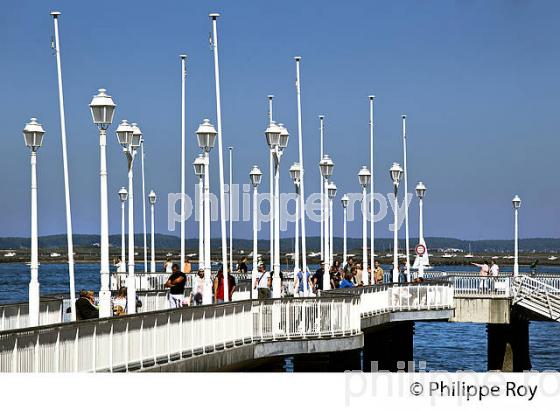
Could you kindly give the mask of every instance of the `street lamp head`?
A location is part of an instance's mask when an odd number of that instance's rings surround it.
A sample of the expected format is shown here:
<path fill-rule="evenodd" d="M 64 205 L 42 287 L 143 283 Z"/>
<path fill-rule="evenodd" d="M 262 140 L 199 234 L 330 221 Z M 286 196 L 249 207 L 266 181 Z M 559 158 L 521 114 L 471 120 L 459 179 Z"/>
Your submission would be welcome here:
<path fill-rule="evenodd" d="M 298 162 L 294 162 L 290 169 L 289 168 L 290 175 L 294 183 L 298 183 L 300 181 L 301 175 L 301 168 L 299 163 Z"/>
<path fill-rule="evenodd" d="M 204 176 L 205 170 L 205 166 L 206 162 L 204 156 L 200 153 L 197 158 L 194 160 L 193 164 L 195 175 L 201 178 Z"/>
<path fill-rule="evenodd" d="M 23 130 L 23 134 L 25 143 L 27 147 L 28 147 L 34 152 L 38 150 L 38 148 L 42 146 L 43 137 L 45 132 L 41 124 L 38 123 L 36 118 L 31 118 L 29 122 L 25 126 Z"/>
<path fill-rule="evenodd" d="M 157 197 L 154 191 L 152 190 L 151 190 L 148 196 L 149 197 L 149 201 L 151 205 L 154 205 L 156 203 L 157 199 Z"/>
<path fill-rule="evenodd" d="M 138 123 L 132 123 L 131 126 L 133 131 L 132 134 L 132 138 L 130 144 L 130 148 L 134 149 L 138 148 L 143 141 L 143 135 L 140 129 L 137 124 Z"/>
<path fill-rule="evenodd" d="M 281 128 L 281 130 L 279 142 L 279 148 L 282 149 L 286 148 L 288 144 L 289 138 L 289 134 L 287 128 L 282 124 L 277 125 Z"/>
<path fill-rule="evenodd" d="M 55 18 L 57 18 L 60 14 L 61 16 L 61 12 L 57 11 L 51 11 L 50 14 L 52 16 Z"/>
<path fill-rule="evenodd" d="M 210 13 L 209 16 L 212 20 L 214 20 L 218 18 L 219 16 L 220 18 L 220 13 Z"/>
<path fill-rule="evenodd" d="M 209 152 L 214 146 L 215 141 L 217 134 L 217 132 L 214 127 L 210 122 L 209 119 L 204 119 L 202 123 L 199 126 L 196 132 L 199 147 L 205 151 L 205 152 Z"/>
<path fill-rule="evenodd" d="M 332 176 L 334 166 L 334 162 L 332 160 L 329 156 L 330 155 L 324 155 L 320 162 L 319 163 L 320 170 L 323 177 L 323 178 L 328 179 Z"/>
<path fill-rule="evenodd" d="M 119 144 L 126 149 L 130 144 L 132 140 L 133 131 L 134 131 L 130 124 L 129 124 L 127 120 L 122 120 L 122 121 L 117 128 L 116 132 Z"/>
<path fill-rule="evenodd" d="M 394 162 L 390 169 L 390 175 L 394 185 L 398 186 L 403 170 L 398 163 Z"/>
<path fill-rule="evenodd" d="M 330 182 L 327 187 L 328 196 L 331 200 L 335 198 L 336 196 L 337 188 L 336 184 L 333 183 L 335 182 Z"/>
<path fill-rule="evenodd" d="M 98 126 L 102 130 L 106 130 L 112 123 L 116 105 L 113 100 L 111 96 L 107 95 L 105 89 L 102 88 L 98 90 L 98 94 L 94 96 L 89 106 L 91 111 L 92 117 L 94 124 Z"/>
<path fill-rule="evenodd" d="M 375 95 L 370 95 L 368 96 L 369 100 L 374 100 L 375 99 Z"/>
<path fill-rule="evenodd" d="M 421 182 L 419 182 L 416 187 L 416 193 L 419 199 L 423 199 L 425 194 L 426 189 L 425 185 Z"/>
<path fill-rule="evenodd" d="M 280 144 L 280 136 L 283 130 L 273 121 L 269 124 L 269 125 L 265 131 L 265 135 L 266 137 L 267 143 L 272 150 Z"/>
<path fill-rule="evenodd" d="M 513 207 L 515 209 L 519 209 L 521 204 L 521 200 L 519 196 L 517 195 L 516 194 L 512 201 Z"/>
<path fill-rule="evenodd" d="M 128 193 L 125 187 L 121 187 L 121 188 L 118 192 L 119 197 L 122 203 L 126 201 L 128 197 Z"/>
<path fill-rule="evenodd" d="M 347 208 L 349 200 L 349 198 L 347 194 L 344 194 L 341 199 L 341 201 L 343 208 Z"/>
<path fill-rule="evenodd" d="M 360 185 L 364 188 L 368 186 L 370 182 L 371 178 L 371 173 L 367 168 L 366 166 L 362 166 L 358 174 L 359 181 Z"/>
<path fill-rule="evenodd" d="M 254 165 L 249 175 L 252 184 L 255 188 L 259 186 L 261 182 L 262 177 L 262 173 L 258 167 L 259 166 Z"/>

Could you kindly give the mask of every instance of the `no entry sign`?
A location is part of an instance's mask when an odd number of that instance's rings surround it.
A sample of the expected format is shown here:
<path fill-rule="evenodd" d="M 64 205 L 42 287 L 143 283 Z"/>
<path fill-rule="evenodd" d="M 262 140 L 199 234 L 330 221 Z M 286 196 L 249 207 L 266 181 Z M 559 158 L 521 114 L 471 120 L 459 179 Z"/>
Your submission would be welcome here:
<path fill-rule="evenodd" d="M 424 245 L 420 244 L 418 244 L 415 249 L 417 255 L 419 256 L 423 256 L 423 255 L 426 251 L 426 247 Z"/>

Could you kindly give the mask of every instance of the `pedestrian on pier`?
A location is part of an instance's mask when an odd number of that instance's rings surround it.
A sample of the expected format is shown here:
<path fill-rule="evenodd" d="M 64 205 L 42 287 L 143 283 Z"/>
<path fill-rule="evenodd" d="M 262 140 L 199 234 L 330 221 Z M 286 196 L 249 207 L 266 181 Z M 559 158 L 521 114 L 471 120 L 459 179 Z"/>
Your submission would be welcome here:
<path fill-rule="evenodd" d="M 163 265 L 163 271 L 166 273 L 172 273 L 172 268 L 173 264 L 172 263 L 171 258 L 167 257 L 167 258 Z"/>
<path fill-rule="evenodd" d="M 240 273 L 248 273 L 247 259 L 248 258 L 244 257 L 238 262 L 237 268 L 237 272 Z"/>
<path fill-rule="evenodd" d="M 293 296 L 297 296 L 301 297 L 305 296 L 304 291 L 304 280 L 303 278 L 304 276 L 300 269 L 295 276 L 294 274 L 294 291 L 295 295 Z M 309 289 L 311 289 L 313 285 L 311 280 L 311 276 L 309 271 L 307 271 L 305 276 L 305 280 L 307 280 L 308 288 Z"/>
<path fill-rule="evenodd" d="M 112 302 L 113 308 L 113 312 L 115 316 L 118 316 L 126 314 L 127 308 L 127 291 L 126 287 L 121 287 L 118 291 L 117 295 L 113 298 Z"/>
<path fill-rule="evenodd" d="M 258 295 L 258 299 L 266 299 L 270 298 L 270 291 L 272 284 L 272 280 L 270 274 L 270 272 L 266 271 L 266 267 L 264 263 L 260 262 L 258 266 L 258 276 L 255 280 L 254 289 L 257 289 Z"/>
<path fill-rule="evenodd" d="M 224 302 L 224 277 L 223 270 L 224 269 L 220 268 L 217 275 L 214 280 L 214 295 L 215 303 L 219 304 Z M 235 278 L 231 275 L 229 265 L 228 268 L 228 272 L 227 276 L 228 284 L 228 290 L 229 300 L 232 300 L 233 293 L 235 290 L 236 285 Z"/>
<path fill-rule="evenodd" d="M 323 290 L 323 285 L 324 265 L 324 261 L 320 260 L 320 266 L 315 273 L 312 278 L 313 289 L 313 293 L 317 294 L 319 290 Z"/>
<path fill-rule="evenodd" d="M 95 304 L 94 297 L 94 292 L 92 291 L 81 290 L 79 299 L 75 301 L 76 310 L 76 314 L 77 320 L 84 320 L 96 318 L 99 318 L 99 312 L 98 308 Z"/>
<path fill-rule="evenodd" d="M 489 271 L 491 276 L 497 277 L 499 274 L 499 267 L 497 263 L 493 260 L 492 259 L 491 264 Z"/>
<path fill-rule="evenodd" d="M 204 268 L 199 268 L 196 276 L 194 277 L 192 287 L 189 304 L 192 306 L 202 305 L 204 289 Z"/>
<path fill-rule="evenodd" d="M 181 307 L 184 297 L 184 292 L 186 281 L 186 275 L 178 269 L 180 267 L 176 264 L 172 264 L 172 273 L 164 285 L 165 288 L 170 288 L 168 298 L 169 304 L 169 308 L 177 308 Z"/>
<path fill-rule="evenodd" d="M 377 284 L 382 284 L 383 282 L 384 276 L 384 272 L 381 266 L 380 265 L 379 261 L 376 260 L 375 262 L 374 277 L 374 283 Z"/>
<path fill-rule="evenodd" d="M 354 284 L 352 282 L 352 275 L 348 273 L 347 273 L 344 278 L 340 283 L 340 284 L 339 288 L 343 289 L 344 288 L 350 288 L 354 287 Z"/>
<path fill-rule="evenodd" d="M 472 263 L 472 265 L 479 267 L 480 269 L 479 275 L 485 278 L 488 277 L 490 271 L 489 269 L 488 262 L 484 260 L 483 264 Z M 483 290 L 488 287 L 487 286 L 487 280 L 485 279 L 481 279 L 480 282 L 479 287 L 482 291 Z"/>
<path fill-rule="evenodd" d="M 183 268 L 183 273 L 188 274 L 190 274 L 192 270 L 192 265 L 190 261 L 189 257 L 185 257 L 185 260 Z"/>

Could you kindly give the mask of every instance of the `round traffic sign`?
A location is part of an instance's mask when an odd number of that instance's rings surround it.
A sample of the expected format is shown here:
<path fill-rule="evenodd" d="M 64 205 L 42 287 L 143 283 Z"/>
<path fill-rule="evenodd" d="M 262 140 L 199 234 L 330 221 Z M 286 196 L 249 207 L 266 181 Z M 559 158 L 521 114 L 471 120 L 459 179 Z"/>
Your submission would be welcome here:
<path fill-rule="evenodd" d="M 426 247 L 424 245 L 420 244 L 418 244 L 415 249 L 417 255 L 422 256 L 426 251 Z"/>

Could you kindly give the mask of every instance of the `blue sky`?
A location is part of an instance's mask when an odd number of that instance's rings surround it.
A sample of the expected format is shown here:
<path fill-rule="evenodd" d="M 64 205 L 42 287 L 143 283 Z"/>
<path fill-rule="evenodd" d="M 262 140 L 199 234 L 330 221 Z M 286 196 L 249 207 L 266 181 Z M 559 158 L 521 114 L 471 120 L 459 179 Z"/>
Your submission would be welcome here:
<path fill-rule="evenodd" d="M 387 193 L 391 189 L 388 170 L 393 161 L 402 162 L 401 113 L 408 114 L 409 189 L 420 179 L 429 187 L 425 204 L 425 232 L 427 236 L 450 236 L 468 239 L 512 237 L 511 199 L 516 193 L 522 197 L 521 237 L 559 237 L 560 227 L 558 215 L 560 196 L 557 159 L 560 146 L 557 121 L 560 64 L 558 49 L 560 4 L 553 1 L 357 1 L 351 3 L 285 0 L 281 2 L 241 1 L 182 1 L 150 2 L 101 0 L 94 2 L 56 1 L 11 1 L 0 16 L 0 81 L 3 92 L 0 164 L 0 236 L 29 236 L 29 156 L 20 132 L 29 117 L 38 117 L 47 131 L 39 156 L 39 234 L 64 233 L 65 221 L 55 59 L 49 46 L 53 30 L 50 9 L 61 10 L 60 24 L 74 226 L 76 233 L 99 233 L 99 207 L 98 134 L 91 121 L 88 105 L 97 88 L 106 87 L 118 105 L 115 121 L 125 118 L 140 123 L 145 136 L 147 191 L 153 188 L 161 197 L 156 216 L 157 232 L 167 233 L 165 195 L 179 190 L 180 153 L 180 53 L 188 53 L 187 114 L 187 192 L 195 191 L 191 162 L 198 152 L 194 130 L 204 117 L 215 121 L 213 62 L 208 40 L 211 27 L 207 12 L 222 12 L 219 24 L 224 146 L 235 146 L 234 181 L 245 183 L 252 164 L 259 164 L 265 173 L 263 189 L 268 190 L 266 145 L 263 133 L 267 119 L 266 94 L 275 94 L 275 117 L 287 124 L 292 137 L 283 162 L 282 191 L 293 190 L 286 170 L 297 158 L 297 135 L 294 55 L 302 55 L 303 128 L 307 194 L 318 190 L 318 113 L 326 116 L 326 150 L 336 162 L 334 178 L 340 193 L 359 190 L 356 174 L 362 164 L 368 164 L 368 94 L 376 94 L 376 145 L 374 174 L 377 191 Z M 126 181 L 126 163 L 114 135 L 115 125 L 109 129 L 108 152 L 111 233 L 120 233 L 120 207 L 116 192 Z M 251 223 L 236 223 L 235 237 L 250 237 Z M 342 235 L 341 210 L 337 199 L 335 209 L 335 235 Z M 388 238 L 390 218 L 376 225 L 376 235 Z M 417 233 L 417 204 L 414 200 L 410 210 L 412 235 Z M 361 224 L 359 220 L 349 225 L 349 236 L 361 236 Z M 187 236 L 196 237 L 196 223 L 188 222 Z M 319 235 L 318 223 L 307 226 L 310 235 Z M 217 188 L 217 166 L 212 170 L 212 187 Z M 139 206 L 136 212 L 137 231 L 141 227 Z M 217 152 L 212 152 L 213 165 L 217 164 Z"/>

